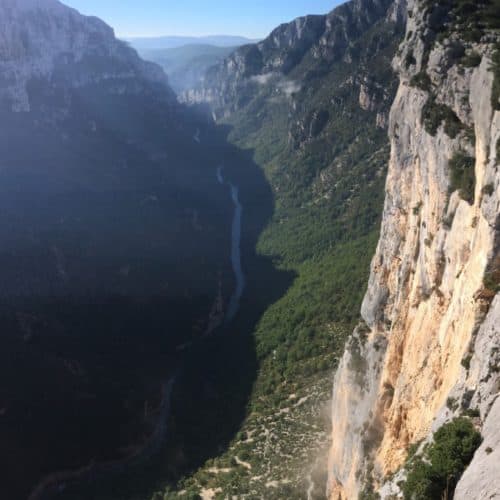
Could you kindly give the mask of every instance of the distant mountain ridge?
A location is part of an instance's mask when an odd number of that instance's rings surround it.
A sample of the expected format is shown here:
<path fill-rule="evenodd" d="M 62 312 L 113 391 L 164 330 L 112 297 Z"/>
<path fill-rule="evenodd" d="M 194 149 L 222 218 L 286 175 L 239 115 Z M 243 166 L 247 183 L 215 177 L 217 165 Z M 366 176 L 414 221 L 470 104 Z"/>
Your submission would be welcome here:
<path fill-rule="evenodd" d="M 218 47 L 235 47 L 256 42 L 260 39 L 250 39 L 242 36 L 222 35 L 212 35 L 208 36 L 195 37 L 191 36 L 172 36 L 150 37 L 130 37 L 123 39 L 138 50 L 149 49 L 165 49 L 176 48 L 188 45 L 201 45 L 199 44 L 212 45 Z"/>

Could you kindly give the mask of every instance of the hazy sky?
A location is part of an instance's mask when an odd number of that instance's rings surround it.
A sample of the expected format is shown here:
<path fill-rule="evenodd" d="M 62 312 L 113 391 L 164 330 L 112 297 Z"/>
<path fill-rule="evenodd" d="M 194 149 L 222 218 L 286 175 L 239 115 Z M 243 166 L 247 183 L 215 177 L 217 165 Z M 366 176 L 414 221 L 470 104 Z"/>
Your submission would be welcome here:
<path fill-rule="evenodd" d="M 344 0 L 62 0 L 62 2 L 76 8 L 84 14 L 98 16 L 112 26 L 118 36 L 199 35 L 225 34 L 246 36 L 253 38 L 262 38 L 278 25 L 306 14 L 324 14 Z"/>

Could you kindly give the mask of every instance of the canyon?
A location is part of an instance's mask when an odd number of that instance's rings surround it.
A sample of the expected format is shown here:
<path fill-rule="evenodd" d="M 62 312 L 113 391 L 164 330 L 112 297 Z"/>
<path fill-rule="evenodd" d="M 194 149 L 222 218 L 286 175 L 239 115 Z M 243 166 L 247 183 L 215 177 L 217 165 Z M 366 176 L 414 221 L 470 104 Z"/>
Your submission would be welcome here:
<path fill-rule="evenodd" d="M 499 315 L 497 301 L 499 269 L 498 82 L 498 5 L 494 2 L 480 2 L 476 11 L 465 2 L 442 2 L 397 1 L 388 3 L 351 2 L 333 11 L 328 17 L 309 16 L 278 28 L 265 41 L 240 49 L 208 73 L 202 86 L 182 94 L 187 103 L 208 102 L 216 119 L 234 125 L 236 140 L 247 144 L 240 128 L 248 135 L 263 133 L 267 126 L 263 111 L 278 105 L 276 100 L 290 98 L 288 139 L 290 148 L 281 160 L 290 163 L 295 146 L 305 161 L 307 144 L 326 133 L 332 114 L 300 98 L 316 74 L 297 72 L 310 53 L 319 61 L 339 59 L 352 63 L 344 36 L 354 37 L 357 29 L 366 30 L 373 17 L 385 13 L 392 22 L 406 24 L 406 32 L 391 64 L 400 81 L 394 97 L 380 95 L 381 81 L 373 74 L 351 77 L 349 84 L 359 87 L 359 107 L 376 113 L 375 126 L 388 127 L 390 149 L 381 232 L 361 310 L 362 320 L 349 340 L 336 372 L 333 395 L 328 494 L 332 499 L 407 497 L 402 487 L 414 463 L 424 456 L 436 431 L 471 414 L 476 432 L 484 428 L 484 440 L 455 490 L 457 499 L 467 495 L 486 499 L 499 492 L 495 474 L 481 473 L 481 466 L 491 471 L 495 462 L 493 422 L 500 381 L 498 374 Z M 265 155 L 263 163 L 280 200 L 286 184 L 280 176 L 293 177 L 293 167 L 279 169 Z M 383 100 L 392 100 L 391 114 L 383 112 Z M 417 447 L 416 458 L 408 458 L 411 447 Z M 319 177 L 326 185 L 329 180 L 326 170 Z M 308 113 L 305 121 L 299 119 L 302 108 Z M 254 112 L 257 119 L 245 115 Z"/>
<path fill-rule="evenodd" d="M 15 500 L 31 497 L 73 500 L 228 498 L 367 500 L 377 499 L 492 498 L 498 495 L 500 356 L 500 174 L 500 7 L 498 1 L 350 0 L 325 15 L 309 15 L 279 26 L 265 39 L 236 48 L 175 94 L 160 66 L 144 61 L 101 20 L 84 16 L 55 0 L 3 0 L 0 4 L 0 149 L 1 325 L 0 376 L 0 467 L 5 475 L 0 496 Z"/>

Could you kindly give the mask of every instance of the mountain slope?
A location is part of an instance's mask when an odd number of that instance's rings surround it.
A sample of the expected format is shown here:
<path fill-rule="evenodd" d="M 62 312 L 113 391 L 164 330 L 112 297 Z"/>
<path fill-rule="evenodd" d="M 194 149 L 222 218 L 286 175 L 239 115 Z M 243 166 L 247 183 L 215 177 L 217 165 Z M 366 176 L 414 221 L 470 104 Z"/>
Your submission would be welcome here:
<path fill-rule="evenodd" d="M 173 100 L 166 84 L 165 77 L 158 67 L 143 61 L 123 43 L 115 39 L 113 30 L 97 18 L 81 16 L 78 12 L 65 6 L 56 0 L 5 0 L 0 7 L 3 21 L 2 26 L 2 72 L 3 76 L 2 95 L 9 99 L 13 111 L 30 111 L 27 80 L 34 77 L 46 78 L 55 73 L 58 65 L 74 65 L 73 84 L 88 85 L 91 77 L 105 79 L 107 75 L 100 73 L 99 61 L 107 57 L 113 62 L 108 75 L 117 78 L 141 80 L 150 85 L 161 84 L 167 99 Z M 78 74 L 76 69 L 94 71 L 93 75 L 85 74 L 87 81 L 80 79 L 84 76 Z"/>
<path fill-rule="evenodd" d="M 259 254 L 271 257 L 278 268 L 294 275 L 295 280 L 282 297 L 266 309 L 254 331 L 259 366 L 257 379 L 240 434 L 233 439 L 230 448 L 180 485 L 190 492 L 222 488 L 221 494 L 250 494 L 267 498 L 302 498 L 308 489 L 315 498 L 324 494 L 329 433 L 324 421 L 330 392 L 329 375 L 349 331 L 356 321 L 382 209 L 383 187 L 388 150 L 386 119 L 397 85 L 390 63 L 401 37 L 404 17 L 389 1 L 356 0 L 338 8 L 326 16 L 309 16 L 278 28 L 265 41 L 238 49 L 219 65 L 209 71 L 201 87 L 187 92 L 182 97 L 190 103 L 208 104 L 219 125 L 230 127 L 229 141 L 247 150 L 264 172 L 275 197 L 275 211 L 257 244 Z M 262 282 L 266 281 L 266 291 L 277 286 L 255 271 L 248 273 L 248 296 L 251 301 L 263 293 Z M 241 184 L 246 206 L 257 207 L 260 201 Z"/>
<path fill-rule="evenodd" d="M 52 198 L 45 210 L 54 211 L 36 225 L 53 224 L 49 218 L 55 216 L 63 197 L 75 192 L 74 203 L 78 205 L 77 196 L 95 197 L 101 211 L 116 208 L 102 206 L 106 198 L 121 197 L 121 202 L 133 204 L 122 214 L 129 213 L 129 223 L 139 230 L 148 218 L 155 217 L 164 209 L 175 204 L 176 190 L 181 189 L 192 199 L 204 182 L 212 183 L 210 170 L 195 183 L 191 181 L 189 172 L 198 169 L 196 153 L 190 153 L 198 124 L 194 114 L 188 114 L 178 104 L 164 74 L 158 66 L 142 61 L 133 50 L 114 38 L 112 30 L 99 20 L 85 17 L 57 2 L 26 0 L 13 2 L 6 0 L 2 5 L 2 85 L 0 90 L 5 128 L 0 144 L 4 165 L 2 173 L 3 204 L 16 203 L 16 192 L 21 186 L 30 203 L 42 203 L 49 194 Z M 159 246 L 152 253 L 177 252 L 170 242 L 173 235 L 159 232 L 155 237 Z M 125 233 L 116 225 L 118 253 L 130 245 L 136 245 L 135 235 Z M 177 236 L 179 246 L 188 245 L 193 235 L 180 232 Z M 58 229 L 72 231 L 78 224 L 63 221 Z M 7 276 L 3 287 L 11 293 L 24 293 L 14 289 Z M 94 273 L 90 272 L 84 282 L 76 286 L 92 288 L 91 279 Z M 191 209 L 186 199 L 187 208 L 172 208 L 176 213 Z M 214 193 L 206 190 L 207 203 Z M 127 243 L 120 249 L 118 242 L 124 239 Z M 51 288 L 51 280 L 46 280 L 43 286 Z M 183 266 L 174 266 L 172 270 L 182 271 Z M 153 239 L 143 245 L 154 247 Z M 85 265 L 83 254 L 79 264 Z M 87 206 L 90 212 L 98 207 Z M 26 225 L 36 223 L 27 219 Z M 86 209 L 80 205 L 75 210 Z"/>
<path fill-rule="evenodd" d="M 480 2 L 473 8 L 468 3 L 409 1 L 407 34 L 394 63 L 402 80 L 391 111 L 390 125 L 391 153 L 381 234 L 362 308 L 364 323 L 357 327 L 349 342 L 335 379 L 333 402 L 333 443 L 330 461 L 331 499 L 354 498 L 363 491 L 370 499 L 378 491 L 383 498 L 399 497 L 439 498 L 452 492 L 472 454 L 462 457 L 463 448 L 453 448 L 453 440 L 439 441 L 461 427 L 460 442 L 475 442 L 472 452 L 478 447 L 477 430 L 485 429 L 484 440 L 456 491 L 455 498 L 490 498 L 498 493 L 496 474 L 489 474 L 497 457 L 489 453 L 496 442 L 493 431 L 499 386 L 498 369 L 499 316 L 498 305 L 499 154 L 498 71 L 498 2 Z M 446 457 L 456 462 L 453 470 L 447 468 Z M 437 444 L 431 445 L 433 431 Z M 409 456 L 410 445 L 416 455 Z"/>
<path fill-rule="evenodd" d="M 128 456 L 144 458 L 163 442 L 150 443 L 162 431 L 167 383 L 182 357 L 177 348 L 201 337 L 208 322 L 211 307 L 219 292 L 226 303 L 234 281 L 229 259 L 232 204 L 226 188 L 216 182 L 216 148 L 206 149 L 198 141 L 209 128 L 206 119 L 180 107 L 160 67 L 143 61 L 126 44 L 115 39 L 112 29 L 96 18 L 86 17 L 54 0 L 3 0 L 0 4 L 0 237 L 1 303 L 0 312 L 0 438 L 1 498 L 25 499 L 40 480 L 104 462 L 126 465 Z"/>

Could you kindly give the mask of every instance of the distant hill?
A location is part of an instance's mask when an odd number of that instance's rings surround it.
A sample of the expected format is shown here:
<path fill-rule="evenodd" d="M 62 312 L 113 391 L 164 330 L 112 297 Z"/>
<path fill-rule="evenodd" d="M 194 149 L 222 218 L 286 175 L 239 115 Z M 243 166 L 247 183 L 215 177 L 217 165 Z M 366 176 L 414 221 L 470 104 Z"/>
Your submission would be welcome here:
<path fill-rule="evenodd" d="M 259 41 L 239 36 L 221 35 L 211 35 L 213 36 L 197 37 L 173 36 L 151 37 L 146 37 L 128 38 L 124 40 L 130 43 L 136 50 L 155 49 L 165 49 L 176 48 L 188 45 L 210 45 L 218 47 L 235 47 Z"/>
<path fill-rule="evenodd" d="M 204 75 L 209 68 L 218 64 L 226 57 L 230 55 L 239 46 L 224 47 L 206 44 L 193 44 L 167 49 L 139 49 L 138 52 L 143 59 L 154 62 L 162 67 L 168 76 L 171 87 L 178 93 L 194 88 L 200 83 Z"/>

